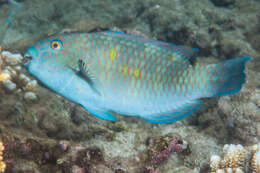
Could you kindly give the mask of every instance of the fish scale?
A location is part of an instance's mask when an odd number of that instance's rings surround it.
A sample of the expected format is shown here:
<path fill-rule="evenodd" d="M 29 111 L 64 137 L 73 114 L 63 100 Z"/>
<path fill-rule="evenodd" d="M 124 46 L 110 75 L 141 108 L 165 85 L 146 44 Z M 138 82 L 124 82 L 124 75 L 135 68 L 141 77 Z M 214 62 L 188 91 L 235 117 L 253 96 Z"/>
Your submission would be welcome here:
<path fill-rule="evenodd" d="M 176 121 L 192 113 L 200 106 L 202 102 L 201 98 L 220 96 L 238 92 L 241 88 L 245 80 L 245 76 L 244 72 L 245 64 L 251 57 L 245 57 L 237 58 L 211 65 L 191 65 L 190 61 L 197 50 L 150 39 L 134 35 L 111 31 L 88 33 L 68 33 L 51 36 L 31 46 L 26 53 L 34 58 L 26 64 L 28 71 L 35 76 L 51 89 L 68 99 L 83 106 L 88 111 L 98 117 L 109 120 L 116 120 L 115 116 L 110 113 L 113 112 L 130 116 L 138 116 L 148 121 L 155 123 L 168 123 Z M 50 47 L 53 42 L 59 45 L 58 49 Z M 49 69 L 53 69 L 51 73 Z"/>

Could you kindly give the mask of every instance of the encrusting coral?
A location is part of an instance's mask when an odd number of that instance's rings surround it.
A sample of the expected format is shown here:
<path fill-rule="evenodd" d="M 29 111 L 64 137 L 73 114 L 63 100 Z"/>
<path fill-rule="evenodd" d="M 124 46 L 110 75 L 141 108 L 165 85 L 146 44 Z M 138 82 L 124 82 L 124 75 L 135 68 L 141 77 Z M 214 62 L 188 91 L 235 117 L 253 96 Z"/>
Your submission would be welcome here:
<path fill-rule="evenodd" d="M 223 152 L 224 154 L 222 158 L 220 156 L 216 155 L 212 155 L 210 161 L 211 173 L 243 173 L 247 172 L 254 173 L 260 173 L 260 143 L 252 146 L 246 147 L 243 146 L 239 144 L 238 145 L 230 144 L 226 144 L 223 148 Z"/>
<path fill-rule="evenodd" d="M 171 133 L 168 134 L 164 136 L 158 136 L 148 139 L 148 157 L 149 163 L 146 167 L 146 171 L 149 173 L 158 173 L 160 172 L 158 166 L 169 159 L 169 158 L 173 152 L 180 153 L 187 149 L 188 147 L 188 143 L 182 139 L 179 135 Z"/>
<path fill-rule="evenodd" d="M 161 137 L 156 137 L 149 139 L 148 143 L 148 154 L 151 159 L 151 163 L 154 165 L 160 164 L 161 163 L 169 158 L 172 152 L 182 152 L 184 148 L 183 140 L 178 136 L 173 134 L 168 134 L 168 135 Z"/>

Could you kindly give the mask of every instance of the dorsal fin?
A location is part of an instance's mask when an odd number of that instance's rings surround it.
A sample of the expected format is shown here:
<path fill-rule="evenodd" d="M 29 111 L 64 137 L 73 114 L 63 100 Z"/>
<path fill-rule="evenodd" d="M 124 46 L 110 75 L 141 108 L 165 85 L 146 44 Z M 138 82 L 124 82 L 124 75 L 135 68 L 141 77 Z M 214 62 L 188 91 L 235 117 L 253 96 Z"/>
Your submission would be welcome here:
<path fill-rule="evenodd" d="M 190 59 L 194 56 L 194 54 L 198 53 L 198 49 L 194 48 L 192 48 L 181 46 L 174 45 L 173 43 L 169 43 L 167 42 L 150 39 L 145 37 L 133 34 L 127 34 L 122 32 L 110 31 L 103 31 L 104 34 L 115 36 L 123 37 L 128 39 L 140 41 L 144 43 L 149 43 L 155 45 L 159 47 L 163 47 L 164 48 L 169 49 L 174 52 L 176 52 L 182 56 L 184 58 L 189 60 Z"/>

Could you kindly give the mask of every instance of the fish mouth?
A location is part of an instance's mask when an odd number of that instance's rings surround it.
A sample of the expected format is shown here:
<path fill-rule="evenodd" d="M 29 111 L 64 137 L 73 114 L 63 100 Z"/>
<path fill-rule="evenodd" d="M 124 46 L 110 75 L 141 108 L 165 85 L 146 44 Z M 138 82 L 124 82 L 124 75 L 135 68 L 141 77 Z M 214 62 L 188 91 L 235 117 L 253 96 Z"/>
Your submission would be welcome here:
<path fill-rule="evenodd" d="M 31 54 L 27 52 L 27 53 L 24 54 L 24 58 L 30 59 L 31 61 L 32 57 Z"/>
<path fill-rule="evenodd" d="M 30 53 L 29 54 L 28 52 L 24 54 L 25 61 L 24 64 L 25 67 L 28 67 L 30 63 L 33 58 Z"/>
<path fill-rule="evenodd" d="M 30 46 L 27 50 L 25 54 L 24 53 L 24 57 L 31 60 L 34 59 L 39 56 L 39 52 L 38 51 L 34 46 Z"/>

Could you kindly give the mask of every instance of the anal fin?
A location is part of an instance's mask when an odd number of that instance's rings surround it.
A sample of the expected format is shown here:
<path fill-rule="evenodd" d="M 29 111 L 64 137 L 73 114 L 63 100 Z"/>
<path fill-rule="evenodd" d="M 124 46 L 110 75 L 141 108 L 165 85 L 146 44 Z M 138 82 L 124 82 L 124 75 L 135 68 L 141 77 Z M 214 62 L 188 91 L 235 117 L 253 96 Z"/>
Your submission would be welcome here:
<path fill-rule="evenodd" d="M 83 107 L 84 108 L 90 113 L 99 118 L 112 121 L 116 121 L 117 119 L 112 113 L 107 110 L 105 110 L 98 108 L 90 108 L 87 106 L 82 105 Z"/>
<path fill-rule="evenodd" d="M 145 120 L 154 123 L 171 123 L 179 120 L 184 118 L 185 117 L 189 115 L 193 112 L 198 109 L 202 102 L 201 100 L 195 100 L 191 102 L 169 112 L 155 114 L 147 115 L 141 115 L 140 117 Z"/>

